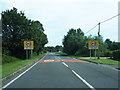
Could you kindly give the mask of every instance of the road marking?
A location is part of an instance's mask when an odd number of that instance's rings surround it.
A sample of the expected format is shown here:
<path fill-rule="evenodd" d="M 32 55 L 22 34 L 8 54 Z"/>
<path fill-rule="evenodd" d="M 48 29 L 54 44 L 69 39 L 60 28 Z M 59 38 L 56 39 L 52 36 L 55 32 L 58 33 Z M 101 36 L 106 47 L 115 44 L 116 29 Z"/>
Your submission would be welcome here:
<path fill-rule="evenodd" d="M 83 83 L 85 83 L 90 89 L 95 90 L 97 90 L 85 80 L 78 74 L 73 70 L 72 71 L 79 79 L 83 81 Z"/>
<path fill-rule="evenodd" d="M 18 76 L 5 85 L 1 88 L 0 89 L 1 90 L 7 87 L 19 78 L 32 68 L 37 64 L 37 62 L 34 64 L 29 68 L 22 73 Z M 46 54 L 41 60 L 47 55 L 48 54 Z"/>
<path fill-rule="evenodd" d="M 58 59 L 61 60 L 61 58 L 54 55 L 52 55 L 56 58 L 54 59 Z"/>
<path fill-rule="evenodd" d="M 60 57 L 56 57 L 60 60 L 62 59 Z"/>
<path fill-rule="evenodd" d="M 36 63 L 33 65 L 25 71 L 18 76 L 14 79 L 12 80 L 4 86 L 1 88 L 5 88 L 11 84 L 16 80 L 26 73 L 28 71 L 38 63 Z"/>
<path fill-rule="evenodd" d="M 77 60 L 73 59 L 62 59 L 62 61 L 67 62 L 76 62 L 87 63 L 87 61 L 79 60 L 75 59 Z"/>
<path fill-rule="evenodd" d="M 65 63 L 63 61 L 62 64 L 66 66 L 67 67 L 69 66 Z"/>
<path fill-rule="evenodd" d="M 56 60 L 44 60 L 44 62 L 54 62 Z"/>
<path fill-rule="evenodd" d="M 52 60 L 41 60 L 37 62 L 40 63 L 45 63 L 56 62 L 60 62 L 60 60 L 56 59 Z"/>

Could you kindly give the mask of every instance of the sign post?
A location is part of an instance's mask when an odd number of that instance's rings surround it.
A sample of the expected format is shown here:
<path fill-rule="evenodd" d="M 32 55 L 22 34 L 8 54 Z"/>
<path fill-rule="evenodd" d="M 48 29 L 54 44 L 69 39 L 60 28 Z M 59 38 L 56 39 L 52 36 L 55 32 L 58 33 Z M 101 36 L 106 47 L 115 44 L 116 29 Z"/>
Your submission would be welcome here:
<path fill-rule="evenodd" d="M 28 50 L 26 50 L 26 59 L 28 59 Z"/>
<path fill-rule="evenodd" d="M 95 50 L 95 60 L 96 58 L 96 48 Z"/>
<path fill-rule="evenodd" d="M 26 50 L 26 59 L 29 59 L 29 50 L 31 50 L 31 59 L 32 57 L 32 51 L 34 47 L 34 42 L 32 41 L 24 41 L 24 50 Z"/>
<path fill-rule="evenodd" d="M 91 58 L 91 48 L 90 50 L 90 60 Z"/>
<path fill-rule="evenodd" d="M 90 59 L 91 57 L 91 50 L 95 50 L 95 58 L 96 56 L 96 49 L 100 48 L 99 47 L 99 42 L 96 40 L 92 40 L 94 41 L 88 41 L 88 47 L 90 50 Z"/>

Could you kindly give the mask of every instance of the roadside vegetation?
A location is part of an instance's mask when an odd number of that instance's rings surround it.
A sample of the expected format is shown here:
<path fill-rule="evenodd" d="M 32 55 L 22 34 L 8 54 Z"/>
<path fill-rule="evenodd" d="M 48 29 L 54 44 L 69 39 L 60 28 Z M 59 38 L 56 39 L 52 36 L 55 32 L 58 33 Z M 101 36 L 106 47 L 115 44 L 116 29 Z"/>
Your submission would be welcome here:
<path fill-rule="evenodd" d="M 34 20 L 28 19 L 23 11 L 19 11 L 17 8 L 13 7 L 12 9 L 8 10 L 2 11 L 1 15 L 2 19 L 2 52 L 2 60 L 0 60 L 0 63 L 2 63 L 2 77 L 4 77 L 9 74 L 12 73 L 17 70 L 29 64 L 34 62 L 40 58 L 44 56 L 45 51 L 44 47 L 48 42 L 47 35 L 43 32 L 45 31 L 41 22 L 37 20 L 36 21 Z M 33 56 L 31 59 L 31 53 L 29 49 L 28 51 L 28 55 L 26 55 L 26 50 L 24 50 L 24 41 L 33 41 L 34 43 Z M 30 59 L 25 59 L 28 58 Z"/>
<path fill-rule="evenodd" d="M 43 32 L 45 31 L 42 24 L 41 25 L 40 21 L 37 21 L 36 19 L 36 21 L 29 19 L 26 17 L 24 12 L 22 11 L 18 12 L 17 8 L 13 7 L 13 9 L 4 11 L 3 10 L 1 14 L 2 16 L 2 54 L 9 56 L 18 57 L 16 58 L 22 59 L 26 59 L 26 50 L 24 50 L 24 41 L 34 41 L 34 47 L 33 52 L 38 54 L 38 56 L 40 52 L 44 51 L 44 47 L 48 42 L 47 35 Z"/>
<path fill-rule="evenodd" d="M 0 52 L 0 78 L 2 78 L 2 54 Z"/>
<path fill-rule="evenodd" d="M 2 65 L 2 77 L 4 77 L 14 72 L 27 65 L 35 62 L 41 58 L 46 54 L 44 53 L 39 54 L 41 55 L 35 55 L 30 59 L 22 60 L 14 57 L 8 56 L 4 55 L 6 56 L 3 56 L 3 61 L 5 59 L 10 61 L 11 59 L 12 61 L 13 62 L 9 62 Z M 8 59 L 8 57 L 9 57 L 9 58 Z"/>
<path fill-rule="evenodd" d="M 67 35 L 65 35 L 62 41 L 63 45 L 60 49 L 60 46 L 56 51 L 56 47 L 46 47 L 46 50 L 50 52 L 65 52 L 60 54 L 64 54 L 63 55 L 65 54 L 66 56 L 66 54 L 70 56 L 80 57 L 78 56 L 85 57 L 90 57 L 90 50 L 88 48 L 88 42 L 90 41 L 97 40 L 98 42 L 98 36 L 93 36 L 91 35 L 85 36 L 85 34 L 80 28 L 76 29 L 73 28 L 71 29 L 67 32 Z M 99 40 L 100 53 L 100 57 L 108 57 L 111 59 L 108 59 L 109 61 L 112 60 L 116 61 L 114 60 L 120 61 L 120 42 L 110 41 L 112 40 L 108 39 L 104 40 L 101 34 Z M 95 50 L 91 50 L 91 56 L 94 57 L 95 55 Z M 98 56 L 98 50 L 96 50 L 96 56 Z M 103 61 L 102 59 L 101 61 Z"/>
<path fill-rule="evenodd" d="M 120 63 L 119 61 L 111 60 L 113 59 L 103 58 L 101 57 L 100 59 L 90 58 L 92 59 L 88 58 L 77 57 L 77 59 L 85 60 L 95 62 L 101 64 L 114 65 L 120 65 L 119 63 Z"/>
<path fill-rule="evenodd" d="M 0 65 L 0 78 L 2 78 L 2 65 Z"/>
<path fill-rule="evenodd" d="M 59 52 L 56 54 L 60 54 L 60 55 L 72 57 L 77 59 L 89 61 L 94 62 L 101 64 L 114 65 L 120 65 L 120 61 L 115 60 L 108 58 L 102 57 L 99 59 L 98 60 L 96 56 L 96 58 L 94 57 L 90 57 L 92 58 L 88 57 L 76 56 L 66 54 L 66 53 Z"/>
<path fill-rule="evenodd" d="M 88 41 L 97 40 L 98 40 L 98 36 L 94 36 L 90 35 L 89 36 L 85 36 L 84 32 L 79 28 L 77 29 L 73 29 L 73 28 L 69 30 L 67 34 L 67 35 L 64 36 L 63 41 L 63 52 L 68 54 L 69 55 L 77 56 L 88 57 L 90 56 L 90 51 L 88 48 Z M 107 39 L 104 41 L 102 36 L 100 35 L 99 43 L 100 49 L 100 56 L 103 57 L 111 57 L 109 58 L 114 59 L 120 61 L 120 42 L 111 41 L 110 39 Z M 91 56 L 94 56 L 95 54 L 94 50 L 90 50 L 93 51 L 91 52 Z M 98 56 L 98 53 L 96 53 L 96 56 Z"/>
<path fill-rule="evenodd" d="M 52 46 L 49 46 L 45 47 L 45 51 L 52 52 L 57 52 L 62 51 L 63 47 L 59 45 L 54 46 L 56 47 Z"/>

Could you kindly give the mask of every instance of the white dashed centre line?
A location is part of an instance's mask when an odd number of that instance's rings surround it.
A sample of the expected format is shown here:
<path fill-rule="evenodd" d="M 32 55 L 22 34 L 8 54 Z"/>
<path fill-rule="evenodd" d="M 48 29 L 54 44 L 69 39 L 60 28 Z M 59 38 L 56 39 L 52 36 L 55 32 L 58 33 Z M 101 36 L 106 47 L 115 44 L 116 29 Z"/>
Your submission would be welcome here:
<path fill-rule="evenodd" d="M 83 83 L 84 83 L 92 90 L 97 90 L 85 80 L 78 74 L 73 70 L 72 71 L 79 79 L 83 81 Z"/>
<path fill-rule="evenodd" d="M 63 61 L 62 64 L 66 66 L 67 67 L 69 66 L 65 63 Z"/>

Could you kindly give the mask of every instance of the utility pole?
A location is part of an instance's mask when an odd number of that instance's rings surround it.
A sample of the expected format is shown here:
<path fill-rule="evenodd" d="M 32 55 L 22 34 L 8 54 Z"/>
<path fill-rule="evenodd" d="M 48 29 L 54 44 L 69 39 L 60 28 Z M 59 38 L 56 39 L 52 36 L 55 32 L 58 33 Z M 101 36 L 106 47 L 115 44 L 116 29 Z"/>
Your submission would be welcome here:
<path fill-rule="evenodd" d="M 99 44 L 98 49 L 98 59 L 100 59 L 100 21 L 98 24 L 98 40 Z"/>

